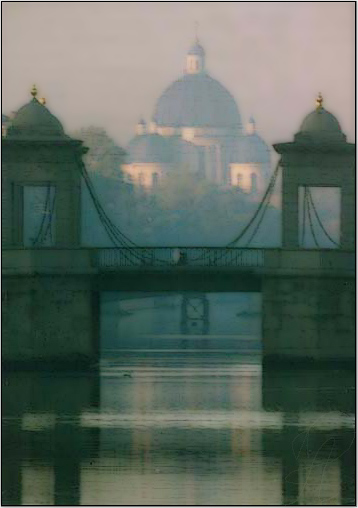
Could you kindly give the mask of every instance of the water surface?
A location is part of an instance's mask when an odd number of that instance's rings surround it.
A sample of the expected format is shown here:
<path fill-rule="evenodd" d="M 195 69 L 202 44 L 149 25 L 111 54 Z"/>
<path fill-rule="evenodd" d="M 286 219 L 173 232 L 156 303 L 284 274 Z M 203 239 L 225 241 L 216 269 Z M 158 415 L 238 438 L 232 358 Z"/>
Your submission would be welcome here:
<path fill-rule="evenodd" d="M 335 370 L 270 371 L 262 369 L 260 353 L 252 352 L 195 350 L 191 351 L 126 351 L 112 349 L 103 353 L 99 375 L 72 373 L 5 373 L 3 379 L 3 504 L 20 504 L 215 505 L 288 504 L 321 505 L 354 504 L 355 461 L 354 422 L 354 372 Z"/>

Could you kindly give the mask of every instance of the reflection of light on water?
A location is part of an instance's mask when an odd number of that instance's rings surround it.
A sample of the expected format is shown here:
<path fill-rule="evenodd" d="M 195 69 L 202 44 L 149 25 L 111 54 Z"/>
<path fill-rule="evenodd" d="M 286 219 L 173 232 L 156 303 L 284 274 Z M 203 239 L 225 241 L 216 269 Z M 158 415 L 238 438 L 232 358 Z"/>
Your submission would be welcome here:
<path fill-rule="evenodd" d="M 21 468 L 22 486 L 21 505 L 54 505 L 54 496 L 55 476 L 53 467 L 48 465 L 35 464 L 31 462 L 24 461 Z"/>
<path fill-rule="evenodd" d="M 298 504 L 311 505 L 337 505 L 341 504 L 340 487 L 340 466 L 339 459 L 319 459 L 316 457 L 301 459 L 299 466 L 299 489 Z"/>
<path fill-rule="evenodd" d="M 199 378 L 209 378 L 211 379 L 226 376 L 234 376 L 241 377 L 244 373 L 246 377 L 251 375 L 255 377 L 261 374 L 261 366 L 253 364 L 249 366 L 246 364 L 241 365 L 243 366 L 237 365 L 219 368 L 214 368 L 211 366 L 207 368 L 195 367 L 181 367 L 177 368 L 169 367 L 159 367 L 142 366 L 140 367 L 134 366 L 130 368 L 131 374 L 134 378 L 143 377 L 147 378 L 152 376 L 156 378 L 171 377 L 177 377 L 181 379 L 190 377 Z M 107 372 L 105 371 L 100 374 L 104 377 L 108 376 L 110 377 L 115 376 L 120 373 L 124 373 L 128 371 L 128 366 L 118 366 L 116 367 L 110 366 Z"/>
<path fill-rule="evenodd" d="M 80 423 L 81 427 L 118 428 L 137 426 L 144 427 L 206 428 L 211 429 L 233 428 L 252 429 L 270 429 L 281 430 L 283 426 L 283 419 L 284 413 L 278 412 L 250 411 L 241 410 L 237 411 L 201 411 L 184 411 L 152 412 L 110 413 L 103 413 L 99 414 L 87 412 L 82 413 Z M 312 428 L 321 430 L 343 428 L 355 428 L 355 420 L 353 415 L 344 415 L 336 413 L 310 413 L 309 419 L 300 418 L 297 423 L 292 422 L 292 426 L 306 428 Z"/>
<path fill-rule="evenodd" d="M 21 503 L 49 505 L 66 500 L 70 489 L 76 487 L 82 505 L 235 505 L 296 504 L 338 504 L 350 496 L 353 474 L 349 453 L 353 456 L 354 415 L 336 411 L 334 395 L 342 393 L 341 384 L 335 385 L 334 394 L 330 384 L 322 383 L 322 372 L 311 374 L 318 388 L 309 389 L 310 412 L 265 411 L 261 409 L 262 367 L 258 360 L 254 364 L 240 363 L 242 355 L 193 355 L 181 358 L 176 354 L 162 358 L 157 355 L 111 356 L 100 374 L 100 407 L 92 405 L 92 383 L 90 405 L 87 391 L 73 404 L 67 377 L 48 390 L 48 379 L 42 379 L 40 390 L 33 390 L 37 401 L 5 416 L 5 431 L 10 445 L 6 457 L 9 468 L 7 475 L 14 473 L 7 485 L 8 492 L 21 480 Z M 307 398 L 307 375 L 305 371 L 297 380 L 292 396 Z M 274 388 L 285 397 L 287 393 L 287 376 L 292 380 L 293 373 L 288 371 Z M 322 412 L 314 410 L 322 404 L 319 397 L 332 396 L 329 409 Z M 61 404 L 48 404 L 48 400 L 61 400 Z M 13 401 L 20 397 L 13 391 Z M 42 407 L 36 414 L 33 407 Z M 73 441 L 78 440 L 78 450 Z"/>
<path fill-rule="evenodd" d="M 256 349 L 261 343 L 261 295 L 257 293 L 212 293 L 202 294 L 197 292 L 183 293 L 174 292 L 165 293 L 115 292 L 104 293 L 101 310 L 102 335 L 104 347 L 111 348 L 116 345 L 123 347 L 127 346 L 132 348 L 155 347 L 155 341 L 174 341 L 183 337 L 192 340 L 205 337 L 218 343 L 211 343 L 207 342 L 206 347 L 218 349 L 229 347 L 223 341 L 235 339 L 239 340 L 254 337 L 257 341 Z M 243 348 L 238 342 L 230 346 Z M 171 346 L 169 342 L 164 345 L 166 349 Z"/>
<path fill-rule="evenodd" d="M 164 333 L 159 335 L 144 333 L 137 334 L 137 338 L 148 338 L 172 340 L 182 339 L 184 338 L 187 340 L 207 340 L 205 341 L 214 340 L 222 340 L 233 339 L 245 341 L 245 344 L 249 344 L 249 341 L 261 343 L 261 338 L 258 336 L 248 334 L 238 334 L 234 333 L 225 335 L 226 334 L 197 334 L 199 335 L 191 334 L 173 334 Z M 218 349 L 217 351 L 222 351 L 222 349 Z M 214 351 L 211 348 L 210 351 Z"/>
<path fill-rule="evenodd" d="M 326 413 L 307 412 L 300 414 L 298 425 L 309 428 L 318 428 L 321 430 L 332 430 L 340 428 L 355 428 L 355 415 L 344 415 L 338 412 L 332 412 Z"/>
<path fill-rule="evenodd" d="M 54 427 L 56 422 L 56 415 L 51 413 L 24 413 L 22 420 L 22 430 L 31 431 L 38 431 L 48 429 Z"/>
<path fill-rule="evenodd" d="M 180 258 L 180 250 L 177 248 L 173 250 L 172 259 L 175 264 L 178 263 L 178 262 Z"/>
<path fill-rule="evenodd" d="M 254 461 L 249 457 L 241 457 L 239 462 L 232 463 L 229 471 L 227 460 L 222 457 L 214 457 L 215 471 L 207 464 L 206 472 L 199 472 L 196 458 L 187 456 L 184 463 L 178 458 L 159 455 L 151 455 L 150 462 L 143 461 L 143 457 L 139 456 L 128 464 L 125 459 L 104 457 L 83 463 L 81 469 L 81 505 L 112 505 L 116 504 L 127 505 L 218 505 L 240 505 L 269 504 L 278 505 L 282 504 L 281 493 L 281 477 L 280 464 L 272 459 L 256 456 Z M 217 470 L 226 472 L 218 475 Z"/>

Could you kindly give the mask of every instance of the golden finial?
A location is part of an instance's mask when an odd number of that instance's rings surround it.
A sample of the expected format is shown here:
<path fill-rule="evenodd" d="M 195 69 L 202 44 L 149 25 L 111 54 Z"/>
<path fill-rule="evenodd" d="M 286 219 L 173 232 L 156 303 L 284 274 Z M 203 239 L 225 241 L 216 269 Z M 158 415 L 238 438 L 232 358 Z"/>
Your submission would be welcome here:
<path fill-rule="evenodd" d="M 43 98 L 40 98 L 39 101 L 42 105 L 46 105 L 46 100 L 43 96 Z"/>
<path fill-rule="evenodd" d="M 30 92 L 33 97 L 36 98 L 38 91 L 36 85 L 34 84 L 31 90 L 31 92 Z"/>
<path fill-rule="evenodd" d="M 323 98 L 321 93 L 319 93 L 317 98 L 316 101 L 316 108 L 317 110 L 322 108 L 323 106 Z"/>

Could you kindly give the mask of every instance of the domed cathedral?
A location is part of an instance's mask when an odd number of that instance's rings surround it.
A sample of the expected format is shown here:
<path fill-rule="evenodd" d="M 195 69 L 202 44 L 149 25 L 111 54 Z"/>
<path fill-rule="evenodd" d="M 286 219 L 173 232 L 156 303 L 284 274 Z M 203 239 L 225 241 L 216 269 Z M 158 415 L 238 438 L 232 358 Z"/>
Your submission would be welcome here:
<path fill-rule="evenodd" d="M 264 193 L 271 175 L 271 160 L 269 147 L 257 133 L 256 128 L 255 120 L 251 117 L 246 129 L 246 135 L 242 137 L 237 146 L 237 151 L 234 158 L 237 162 L 230 163 L 230 182 L 232 186 L 237 186 L 247 193 L 260 196 Z"/>
<path fill-rule="evenodd" d="M 129 181 L 135 184 L 140 185 L 144 188 L 149 189 L 157 186 L 161 178 L 170 172 L 186 168 L 191 170 L 198 171 L 198 167 L 197 163 L 199 150 L 196 146 L 179 136 L 165 136 L 158 134 L 153 120 L 150 124 L 148 130 L 144 120 L 142 118 L 137 125 L 136 130 L 136 135 L 130 142 L 126 150 L 126 158 L 122 168 Z"/>
<path fill-rule="evenodd" d="M 241 117 L 235 99 L 222 84 L 207 73 L 206 69 L 204 49 L 197 39 L 187 52 L 185 74 L 172 83 L 162 94 L 157 101 L 152 119 L 148 127 L 142 118 L 136 126 L 136 135 L 127 146 L 127 156 L 123 170 L 133 182 L 149 188 L 157 184 L 161 178 L 170 171 L 180 171 L 184 166 L 211 181 L 224 186 L 238 186 L 245 192 L 259 195 L 267 183 L 270 171 L 270 155 L 269 148 L 257 134 L 254 121 L 250 120 L 247 132 L 243 132 Z"/>

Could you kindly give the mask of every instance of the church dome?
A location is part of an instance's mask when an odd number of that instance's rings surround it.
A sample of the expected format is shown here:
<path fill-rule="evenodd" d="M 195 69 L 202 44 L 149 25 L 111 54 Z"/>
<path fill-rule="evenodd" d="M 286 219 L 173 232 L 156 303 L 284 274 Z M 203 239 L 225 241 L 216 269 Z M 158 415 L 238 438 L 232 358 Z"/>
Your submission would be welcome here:
<path fill-rule="evenodd" d="M 270 164 L 270 151 L 268 145 L 264 141 L 257 133 L 256 127 L 256 123 L 253 117 L 250 117 L 246 130 L 247 132 L 246 136 L 243 137 L 241 141 L 241 147 L 240 160 L 247 163 Z"/>
<path fill-rule="evenodd" d="M 154 120 L 158 126 L 179 128 L 184 127 L 241 129 L 241 118 L 235 100 L 226 88 L 205 72 L 205 52 L 197 38 L 186 55 L 186 73 L 174 82 L 165 90 L 157 101 L 154 113 Z"/>
<path fill-rule="evenodd" d="M 12 120 L 8 129 L 7 138 L 30 139 L 62 139 L 67 137 L 61 124 L 57 118 L 51 114 L 44 104 L 41 103 L 34 97 L 31 101 L 19 109 Z"/>
<path fill-rule="evenodd" d="M 219 82 L 203 72 L 195 74 L 187 74 L 182 77 L 173 83 L 166 89 L 157 102 L 154 115 L 155 121 L 159 126 L 178 127 L 241 128 L 241 122 L 240 115 L 235 101 L 231 94 Z"/>
<path fill-rule="evenodd" d="M 242 162 L 250 163 L 265 164 L 270 164 L 270 153 L 269 148 L 262 138 L 258 134 L 254 133 L 255 134 L 250 134 L 243 137 L 240 144 L 240 152 L 239 157 Z"/>
<path fill-rule="evenodd" d="M 249 163 L 265 165 L 270 165 L 271 161 L 270 149 L 263 139 L 257 134 L 256 128 L 256 124 L 253 118 L 251 117 L 246 128 L 246 135 L 241 136 L 235 143 L 235 147 L 232 153 L 232 163 Z"/>
<path fill-rule="evenodd" d="M 127 154 L 126 159 L 126 164 L 139 163 L 170 163 L 172 160 L 172 153 L 171 146 L 167 141 L 167 139 L 155 133 L 151 134 L 137 135 L 131 140 L 126 150 Z"/>

